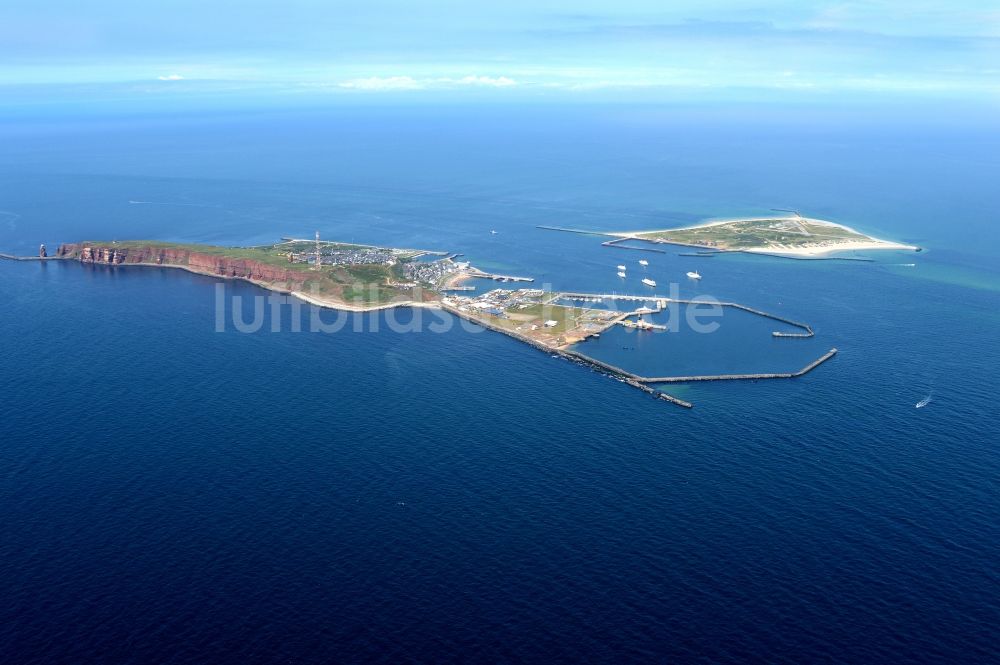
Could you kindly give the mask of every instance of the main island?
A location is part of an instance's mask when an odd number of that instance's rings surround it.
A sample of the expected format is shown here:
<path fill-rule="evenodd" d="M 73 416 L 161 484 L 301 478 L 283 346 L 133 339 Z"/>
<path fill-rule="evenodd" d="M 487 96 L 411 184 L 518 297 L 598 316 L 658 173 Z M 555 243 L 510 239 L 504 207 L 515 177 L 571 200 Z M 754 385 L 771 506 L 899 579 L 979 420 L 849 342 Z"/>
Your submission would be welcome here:
<path fill-rule="evenodd" d="M 20 260 L 74 260 L 87 265 L 173 268 L 220 278 L 243 280 L 272 291 L 289 294 L 315 306 L 363 313 L 393 307 L 428 307 L 442 310 L 489 329 L 501 332 L 543 351 L 567 359 L 620 380 L 659 399 L 690 408 L 692 404 L 652 387 L 656 384 L 727 380 L 750 380 L 799 377 L 836 355 L 834 348 L 796 372 L 691 376 L 643 376 L 585 355 L 573 347 L 617 324 L 647 333 L 666 329 L 648 318 L 676 305 L 705 303 L 697 300 L 683 300 L 652 294 L 634 295 L 558 292 L 528 287 L 491 289 L 481 293 L 463 283 L 471 279 L 532 283 L 532 278 L 488 273 L 460 260 L 458 254 L 323 241 L 316 239 L 285 238 L 277 244 L 249 247 L 231 247 L 151 241 L 92 241 L 60 245 L 54 256 L 41 251 L 39 257 L 0 256 Z M 735 308 L 797 328 L 797 332 L 772 332 L 775 338 L 814 337 L 811 326 L 736 303 L 712 301 L 715 306 Z"/>

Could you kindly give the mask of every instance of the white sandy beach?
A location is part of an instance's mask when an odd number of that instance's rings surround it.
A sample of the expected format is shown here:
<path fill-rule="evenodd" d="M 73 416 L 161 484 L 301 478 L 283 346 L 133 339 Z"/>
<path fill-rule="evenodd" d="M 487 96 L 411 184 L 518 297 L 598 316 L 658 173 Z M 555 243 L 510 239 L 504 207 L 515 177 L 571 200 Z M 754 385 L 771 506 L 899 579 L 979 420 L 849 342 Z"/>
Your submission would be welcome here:
<path fill-rule="evenodd" d="M 440 309 L 440 303 L 436 302 L 401 301 L 382 305 L 364 306 L 353 305 L 339 301 L 328 300 L 314 297 L 297 291 L 291 291 L 291 295 L 309 304 L 325 308 L 353 312 L 369 312 L 376 311 L 398 307 L 406 307 Z"/>
<path fill-rule="evenodd" d="M 918 247 L 892 242 L 872 239 L 865 241 L 849 241 L 833 242 L 828 245 L 821 245 L 805 247 L 791 247 L 777 246 L 746 248 L 737 251 L 756 253 L 779 254 L 793 256 L 819 256 L 839 252 L 869 250 L 916 250 Z"/>

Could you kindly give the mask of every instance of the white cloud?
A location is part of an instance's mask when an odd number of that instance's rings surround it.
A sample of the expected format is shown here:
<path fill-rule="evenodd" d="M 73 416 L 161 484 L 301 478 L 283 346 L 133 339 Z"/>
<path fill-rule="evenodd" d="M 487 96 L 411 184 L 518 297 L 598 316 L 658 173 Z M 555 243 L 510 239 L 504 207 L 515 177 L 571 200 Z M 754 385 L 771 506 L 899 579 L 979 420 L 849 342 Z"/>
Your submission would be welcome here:
<path fill-rule="evenodd" d="M 177 81 L 185 79 L 183 76 L 176 74 L 171 74 L 167 75 L 162 75 L 157 77 L 161 81 Z"/>
<path fill-rule="evenodd" d="M 403 90 L 442 89 L 464 87 L 504 88 L 518 85 L 517 81 L 506 76 L 482 76 L 469 75 L 462 77 L 415 78 L 410 76 L 368 77 L 345 80 L 337 84 L 339 88 L 369 91 Z"/>
<path fill-rule="evenodd" d="M 393 76 L 389 77 L 373 77 L 354 79 L 348 80 L 340 83 L 339 87 L 343 88 L 370 91 L 395 90 L 410 90 L 419 89 L 423 87 L 421 83 L 409 76 Z"/>
<path fill-rule="evenodd" d="M 503 76 L 496 77 L 484 76 L 466 76 L 458 80 L 446 79 L 444 81 L 453 82 L 462 85 L 484 86 L 493 87 L 508 87 L 518 85 L 516 80 Z"/>

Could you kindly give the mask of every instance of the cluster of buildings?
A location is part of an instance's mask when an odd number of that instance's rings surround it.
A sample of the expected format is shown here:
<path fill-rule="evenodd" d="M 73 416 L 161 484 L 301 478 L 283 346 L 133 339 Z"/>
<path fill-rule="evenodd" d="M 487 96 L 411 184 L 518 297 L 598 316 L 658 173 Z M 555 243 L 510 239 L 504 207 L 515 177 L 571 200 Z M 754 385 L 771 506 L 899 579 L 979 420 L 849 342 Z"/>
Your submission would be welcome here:
<path fill-rule="evenodd" d="M 411 261 L 402 265 L 402 271 L 405 277 L 415 282 L 434 285 L 439 284 L 447 278 L 457 273 L 469 270 L 469 262 L 456 262 L 449 258 L 432 261 Z"/>
<path fill-rule="evenodd" d="M 591 336 L 597 336 L 623 316 L 621 312 L 605 309 L 583 309 L 559 304 L 560 294 L 536 289 L 495 289 L 479 295 L 469 296 L 449 295 L 444 299 L 444 303 L 474 318 L 491 317 L 498 328 L 520 334 L 550 347 L 561 347 L 579 342 Z"/>
<path fill-rule="evenodd" d="M 509 314 L 540 304 L 545 292 L 539 289 L 520 289 L 516 290 L 502 289 L 495 289 L 488 292 L 474 296 L 449 296 L 447 300 L 460 310 L 491 315 L 504 319 L 509 318 Z M 545 324 L 550 327 L 556 325 L 555 321 L 546 321 Z"/>
<path fill-rule="evenodd" d="M 381 265 L 392 266 L 396 264 L 399 258 L 396 250 L 389 248 L 365 247 L 321 247 L 319 252 L 321 264 L 334 266 L 343 265 Z M 316 264 L 316 251 L 289 252 L 289 262 Z"/>

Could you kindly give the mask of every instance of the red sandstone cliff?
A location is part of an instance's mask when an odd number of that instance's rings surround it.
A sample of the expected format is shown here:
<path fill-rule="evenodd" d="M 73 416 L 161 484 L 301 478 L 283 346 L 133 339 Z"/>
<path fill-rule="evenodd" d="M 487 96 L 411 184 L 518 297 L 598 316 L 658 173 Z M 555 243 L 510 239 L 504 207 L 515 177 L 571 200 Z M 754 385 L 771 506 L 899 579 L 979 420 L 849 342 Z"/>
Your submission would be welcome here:
<path fill-rule="evenodd" d="M 248 259 L 238 259 L 195 252 L 189 250 L 148 246 L 128 248 L 84 243 L 80 244 L 62 244 L 56 254 L 61 257 L 76 258 L 85 263 L 113 265 L 134 264 L 162 265 L 183 267 L 195 272 L 226 277 L 247 279 L 262 282 L 281 282 L 300 285 L 309 277 L 301 271 L 292 270 Z"/>

